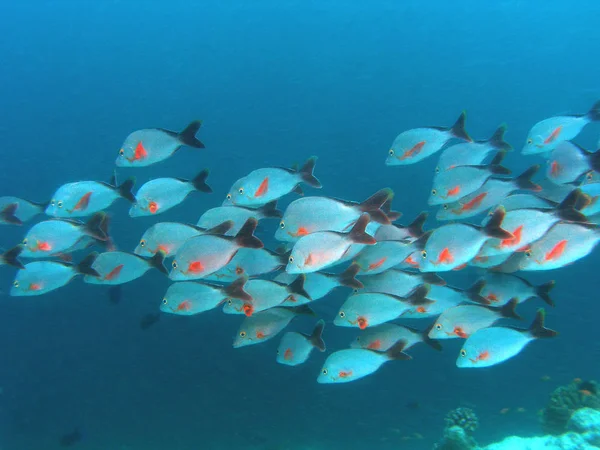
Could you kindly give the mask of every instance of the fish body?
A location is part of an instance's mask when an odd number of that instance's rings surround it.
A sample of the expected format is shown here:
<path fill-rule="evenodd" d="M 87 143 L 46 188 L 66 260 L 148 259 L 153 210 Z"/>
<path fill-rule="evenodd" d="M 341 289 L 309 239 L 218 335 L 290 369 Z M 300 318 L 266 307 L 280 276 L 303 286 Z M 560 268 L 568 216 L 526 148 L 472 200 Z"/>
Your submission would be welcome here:
<path fill-rule="evenodd" d="M 411 242 L 421 237 L 424 233 L 423 226 L 428 216 L 427 212 L 422 212 L 415 218 L 413 222 L 406 226 L 392 224 L 388 225 L 380 225 L 375 232 L 374 236 L 377 241 L 402 241 Z"/>
<path fill-rule="evenodd" d="M 223 206 L 233 205 L 238 206 L 246 206 L 251 207 L 264 205 L 270 202 L 274 201 L 295 190 L 301 182 L 316 188 L 320 188 L 321 184 L 313 174 L 313 170 L 317 159 L 314 157 L 309 159 L 299 171 L 291 169 L 279 168 L 263 168 L 252 171 L 246 176 L 236 181 L 231 187 L 223 204 Z"/>
<path fill-rule="evenodd" d="M 467 289 L 463 289 L 447 285 L 430 285 L 427 297 L 432 302 L 411 307 L 402 314 L 402 319 L 420 319 L 438 316 L 448 309 L 461 304 L 485 304 L 489 303 L 480 294 L 484 283 L 480 281 L 475 283 Z"/>
<path fill-rule="evenodd" d="M 547 161 L 546 172 L 547 179 L 559 185 L 576 182 L 587 173 L 600 169 L 600 152 L 594 153 L 588 152 L 581 147 L 569 141 L 565 141 L 558 144 L 556 148 L 550 153 Z"/>
<path fill-rule="evenodd" d="M 587 204 L 580 209 L 580 212 L 584 214 L 588 217 L 591 217 L 599 213 L 600 213 L 600 201 L 598 201 L 600 198 L 600 183 L 591 183 L 580 186 L 581 192 L 590 200 Z"/>
<path fill-rule="evenodd" d="M 440 349 L 439 343 L 432 341 L 427 334 L 406 326 L 389 323 L 385 323 L 362 331 L 351 343 L 349 347 L 383 351 L 389 350 L 396 342 L 403 340 L 406 344 L 403 350 L 407 350 L 415 345 L 423 342 L 437 349 Z"/>
<path fill-rule="evenodd" d="M 250 345 L 260 344 L 273 338 L 287 326 L 299 313 L 295 308 L 289 308 L 275 307 L 244 318 L 238 332 L 233 344 L 234 349 Z"/>
<path fill-rule="evenodd" d="M 295 366 L 304 363 L 309 357 L 313 349 L 316 348 L 323 353 L 325 350 L 325 344 L 322 338 L 322 334 L 325 324 L 324 320 L 319 320 L 310 336 L 299 332 L 286 332 L 282 338 L 278 347 L 277 354 L 277 362 L 284 365 Z"/>
<path fill-rule="evenodd" d="M 160 251 L 167 257 L 175 255 L 185 241 L 192 237 L 202 234 L 202 231 L 197 227 L 191 225 L 173 222 L 160 222 L 153 225 L 145 231 L 134 251 L 135 254 L 142 256 L 151 256 Z"/>
<path fill-rule="evenodd" d="M 10 224 L 19 225 L 29 221 L 38 215 L 44 214 L 45 204 L 36 203 L 13 196 L 2 196 L 0 199 L 0 224 Z M 10 214 L 7 213 L 11 210 Z"/>
<path fill-rule="evenodd" d="M 287 254 L 274 252 L 264 248 L 257 249 L 249 248 L 240 248 L 230 261 L 225 266 L 209 275 L 204 279 L 221 282 L 230 282 L 241 276 L 254 277 L 278 271 L 284 269 L 287 262 Z"/>
<path fill-rule="evenodd" d="M 193 121 L 182 132 L 178 133 L 171 131 L 157 128 L 137 130 L 128 135 L 121 147 L 115 163 L 119 167 L 144 167 L 165 160 L 171 156 L 184 145 L 196 148 L 204 148 L 204 144 L 198 140 L 195 136 L 201 125 L 201 121 Z"/>
<path fill-rule="evenodd" d="M 499 203 L 507 212 L 518 209 L 545 209 L 547 210 L 555 208 L 557 204 L 533 194 L 526 193 L 520 194 L 518 193 L 509 195 Z"/>
<path fill-rule="evenodd" d="M 554 287 L 554 280 L 537 286 L 532 284 L 524 278 L 511 274 L 495 272 L 487 272 L 483 278 L 485 284 L 480 295 L 489 300 L 492 305 L 499 306 L 506 304 L 509 300 L 514 298 L 519 304 L 535 297 L 539 297 L 548 304 L 552 306 L 555 305 L 549 295 L 550 290 Z"/>
<path fill-rule="evenodd" d="M 202 170 L 193 180 L 189 180 L 174 178 L 159 178 L 151 180 L 142 185 L 135 196 L 136 202 L 130 207 L 129 216 L 134 217 L 149 216 L 163 213 L 183 202 L 191 192 L 198 191 L 209 193 L 213 191 L 205 182 L 208 175 L 208 170 Z"/>
<path fill-rule="evenodd" d="M 381 273 L 401 263 L 418 248 L 414 243 L 407 243 L 400 241 L 379 241 L 374 245 L 367 247 L 358 254 L 355 259 L 355 263 L 359 266 L 361 275 L 373 275 Z"/>
<path fill-rule="evenodd" d="M 314 272 L 305 274 L 304 287 L 305 290 L 313 301 L 323 298 L 336 288 L 342 286 L 354 289 L 361 289 L 364 285 L 355 278 L 359 270 L 358 266 L 353 264 L 347 268 L 344 272 L 337 274 L 322 272 Z M 282 271 L 274 280 L 288 284 L 294 281 L 297 277 Z"/>
<path fill-rule="evenodd" d="M 465 125 L 466 114 L 464 111 L 459 117 L 455 124 L 450 128 L 431 127 L 419 128 L 408 130 L 401 133 L 394 139 L 385 162 L 387 166 L 407 165 L 416 163 L 441 150 L 444 145 L 452 139 L 457 138 L 467 141 L 471 141 L 464 127 Z"/>
<path fill-rule="evenodd" d="M 238 206 L 222 206 L 210 209 L 203 213 L 196 225 L 203 228 L 208 229 L 212 228 L 226 221 L 232 221 L 233 225 L 226 235 L 233 236 L 238 233 L 241 228 L 249 218 L 253 218 L 259 221 L 266 218 L 278 218 L 282 216 L 282 212 L 276 209 L 276 200 L 263 206 L 255 209 Z"/>
<path fill-rule="evenodd" d="M 163 265 L 163 256 L 160 252 L 150 258 L 140 256 L 135 254 L 119 251 L 110 251 L 99 254 L 91 267 L 100 275 L 96 276 L 85 275 L 84 282 L 92 284 L 117 285 L 126 283 L 134 280 L 142 276 L 151 269 L 155 268 L 165 274 L 167 273 L 166 269 Z"/>
<path fill-rule="evenodd" d="M 424 284 L 438 284 L 442 285 L 446 282 L 436 275 L 429 273 L 417 273 L 409 272 L 397 269 L 391 269 L 384 272 L 374 275 L 362 278 L 361 279 L 365 292 L 373 292 L 386 293 L 404 297 L 408 295 L 418 287 Z"/>
<path fill-rule="evenodd" d="M 589 123 L 600 120 L 600 102 L 597 102 L 587 114 L 581 115 L 558 116 L 545 119 L 535 124 L 531 129 L 528 134 L 526 142 L 522 150 L 522 154 L 526 155 L 550 152 L 553 150 L 562 142 L 574 139 L 582 130 Z"/>

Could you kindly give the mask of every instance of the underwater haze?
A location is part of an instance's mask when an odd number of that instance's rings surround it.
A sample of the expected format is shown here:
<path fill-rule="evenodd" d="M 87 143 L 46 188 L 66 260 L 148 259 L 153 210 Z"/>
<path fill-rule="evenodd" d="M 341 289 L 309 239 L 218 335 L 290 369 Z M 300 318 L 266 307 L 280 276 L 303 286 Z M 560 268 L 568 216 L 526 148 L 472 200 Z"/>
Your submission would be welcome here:
<path fill-rule="evenodd" d="M 414 165 L 391 167 L 384 164 L 393 140 L 402 131 L 422 126 L 451 126 L 463 109 L 467 112 L 467 129 L 474 139 L 487 139 L 502 122 L 508 125 L 506 139 L 514 148 L 503 161 L 516 175 L 541 159 L 519 154 L 532 125 L 547 117 L 586 112 L 600 97 L 599 2 L 447 1 L 135 1 L 24 1 L 0 3 L 0 131 L 0 193 L 43 203 L 64 183 L 81 180 L 109 181 L 123 139 L 134 130 L 157 127 L 180 131 L 192 120 L 201 119 L 203 150 L 184 148 L 165 162 L 141 169 L 116 168 L 119 180 L 135 175 L 138 186 L 154 177 L 192 177 L 207 167 L 213 194 L 197 194 L 161 216 L 161 220 L 195 223 L 204 211 L 221 204 L 234 181 L 261 167 L 289 167 L 317 155 L 316 174 L 324 189 L 304 188 L 305 193 L 361 201 L 385 186 L 394 189 L 394 208 L 404 213 L 399 222 L 407 225 L 420 211 L 430 211 L 427 229 L 439 226 L 427 201 L 439 154 Z M 389 362 L 375 374 L 349 384 L 329 385 L 315 382 L 327 355 L 348 345 L 356 333 L 331 323 L 349 292 L 340 288 L 312 308 L 325 322 L 326 354 L 314 352 L 305 364 L 293 368 L 275 363 L 278 339 L 236 350 L 231 346 L 242 319 L 214 310 L 190 318 L 162 313 L 157 323 L 143 330 L 140 319 L 158 311 L 169 280 L 155 272 L 123 286 L 121 302 L 111 303 L 107 286 L 90 286 L 77 279 L 59 290 L 37 297 L 9 297 L 15 269 L 0 266 L 0 448 L 4 450 L 61 449 L 67 445 L 80 450 L 305 449 L 430 449 L 442 434 L 446 412 L 465 404 L 477 410 L 480 426 L 474 435 L 485 444 L 510 434 L 531 435 L 540 432 L 538 412 L 553 389 L 575 378 L 600 378 L 600 343 L 598 335 L 598 251 L 561 270 L 526 273 L 534 285 L 556 279 L 553 308 L 547 307 L 546 325 L 560 333 L 555 339 L 536 342 L 504 364 L 476 370 L 460 369 L 454 364 L 462 343 L 446 340 L 440 354 L 423 345 L 409 351 L 413 360 Z M 129 217 L 125 200 L 110 207 L 111 231 L 117 248 L 132 252 L 144 231 L 157 220 Z M 9 248 L 22 241 L 27 228 L 1 226 L 0 247 Z M 256 233 L 270 249 L 276 247 L 277 220 L 264 220 Z M 476 268 L 448 274 L 450 284 L 467 287 L 482 274 Z M 576 142 L 595 151 L 600 131 L 596 122 L 587 126 Z M 519 307 L 524 327 L 543 303 L 537 298 Z M 309 333 L 316 320 L 301 316 L 289 328 Z M 278 203 L 281 210 L 298 196 L 291 194 Z M 81 433 L 72 443 L 63 440 L 71 433 Z"/>

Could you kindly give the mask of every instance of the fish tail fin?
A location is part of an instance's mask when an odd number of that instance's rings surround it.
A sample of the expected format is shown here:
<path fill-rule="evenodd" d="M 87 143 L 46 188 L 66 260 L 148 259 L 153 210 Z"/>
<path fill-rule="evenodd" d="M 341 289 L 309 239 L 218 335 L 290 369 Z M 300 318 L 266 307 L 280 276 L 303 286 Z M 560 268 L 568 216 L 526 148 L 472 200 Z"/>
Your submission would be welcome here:
<path fill-rule="evenodd" d="M 518 304 L 518 298 L 512 298 L 506 304 L 501 307 L 499 311 L 500 315 L 504 318 L 509 318 L 513 319 L 522 320 L 522 317 L 518 315 L 516 311 L 516 307 Z"/>
<path fill-rule="evenodd" d="M 0 218 L 5 222 L 9 224 L 18 225 L 22 225 L 22 221 L 15 215 L 18 205 L 17 203 L 12 203 L 5 206 L 0 212 Z"/>
<path fill-rule="evenodd" d="M 413 358 L 407 354 L 403 351 L 406 347 L 408 341 L 400 340 L 384 353 L 386 357 L 390 360 L 410 360 Z"/>
<path fill-rule="evenodd" d="M 341 285 L 354 289 L 360 289 L 364 287 L 363 283 L 359 281 L 359 280 L 355 278 L 360 270 L 360 266 L 356 263 L 352 263 L 348 268 L 338 275 L 338 280 Z"/>
<path fill-rule="evenodd" d="M 355 243 L 370 245 L 374 245 L 377 241 L 373 237 L 366 232 L 366 228 L 370 221 L 370 216 L 366 213 L 361 215 L 348 234 L 350 240 Z"/>
<path fill-rule="evenodd" d="M 429 335 L 430 331 L 432 330 L 435 325 L 435 321 L 429 326 L 427 327 L 425 331 L 422 332 L 418 331 L 421 337 L 423 343 L 438 351 L 442 351 L 442 346 L 440 342 L 437 340 L 430 338 Z"/>
<path fill-rule="evenodd" d="M 213 192 L 210 186 L 205 182 L 209 174 L 209 169 L 204 169 L 195 176 L 191 181 L 191 183 L 196 190 L 206 193 L 211 193 Z"/>
<path fill-rule="evenodd" d="M 317 315 L 307 304 L 303 304 L 295 307 L 289 308 L 290 309 L 297 315 L 305 315 L 315 317 L 317 317 Z"/>
<path fill-rule="evenodd" d="M 588 222 L 587 217 L 582 213 L 576 210 L 576 206 L 586 206 L 584 201 L 584 204 L 579 204 L 582 200 L 580 199 L 586 199 L 586 198 L 580 189 L 575 189 L 569 193 L 562 202 L 558 205 L 556 210 L 557 214 L 561 219 L 570 221 L 579 222 Z"/>
<path fill-rule="evenodd" d="M 425 283 L 431 285 L 444 286 L 447 284 L 446 281 L 437 274 L 432 272 L 424 272 L 420 274 L 421 280 Z"/>
<path fill-rule="evenodd" d="M 407 302 L 413 306 L 426 305 L 436 302 L 431 300 L 426 297 L 430 290 L 430 286 L 425 284 L 421 284 L 423 285 L 418 286 L 410 293 L 406 299 Z"/>
<path fill-rule="evenodd" d="M 25 267 L 18 258 L 23 249 L 22 246 L 18 245 L 6 251 L 0 255 L 0 260 L 2 260 L 3 264 L 10 265 L 16 267 L 20 269 L 24 269 Z"/>
<path fill-rule="evenodd" d="M 96 277 L 100 277 L 100 274 L 96 270 L 92 268 L 92 266 L 98 256 L 98 252 L 93 252 L 88 254 L 84 259 L 74 266 L 76 272 L 80 274 L 93 276 Z"/>
<path fill-rule="evenodd" d="M 428 212 L 422 212 L 406 227 L 410 235 L 416 238 L 420 237 L 425 234 L 423 227 L 428 217 Z"/>
<path fill-rule="evenodd" d="M 383 224 L 389 224 L 390 220 L 383 210 L 379 209 L 393 196 L 393 190 L 386 188 L 378 191 L 359 205 L 359 210 L 364 213 L 368 213 L 373 221 Z"/>
<path fill-rule="evenodd" d="M 542 284 L 535 287 L 535 292 L 537 296 L 550 306 L 556 306 L 549 294 L 552 289 L 553 289 L 555 285 L 555 281 L 553 280 Z"/>
<path fill-rule="evenodd" d="M 511 170 L 501 165 L 506 153 L 503 151 L 498 151 L 488 166 L 488 170 L 492 173 L 498 175 L 507 175 L 511 174 Z"/>
<path fill-rule="evenodd" d="M 293 282 L 288 285 L 288 291 L 291 294 L 295 294 L 300 295 L 312 300 L 312 298 L 306 290 L 305 291 L 304 285 L 306 278 L 306 274 L 300 274 Z"/>
<path fill-rule="evenodd" d="M 310 336 L 309 335 L 309 340 L 313 346 L 318 349 L 322 352 L 326 351 L 326 346 L 324 341 L 322 335 L 325 325 L 325 321 L 322 319 L 320 319 L 315 326 Z"/>
<path fill-rule="evenodd" d="M 599 172 L 600 172 L 600 150 L 598 150 L 588 155 L 588 160 L 591 167 L 594 171 Z"/>
<path fill-rule="evenodd" d="M 318 179 L 314 176 L 313 171 L 318 157 L 313 156 L 306 161 L 304 165 L 300 168 L 299 173 L 303 182 L 314 188 L 320 188 L 323 186 Z"/>
<path fill-rule="evenodd" d="M 192 122 L 183 130 L 177 135 L 179 142 L 187 146 L 200 149 L 206 147 L 201 141 L 196 138 L 196 135 L 200 128 L 202 124 L 202 122 L 198 120 Z"/>
<path fill-rule="evenodd" d="M 534 338 L 548 338 L 555 337 L 559 333 L 555 331 L 547 328 L 545 328 L 545 310 L 541 307 L 537 312 L 535 317 L 533 321 L 528 330 L 529 334 Z"/>
<path fill-rule="evenodd" d="M 600 121 L 600 101 L 597 101 L 592 107 L 588 113 L 587 112 L 587 117 L 592 121 Z"/>
<path fill-rule="evenodd" d="M 466 111 L 462 111 L 458 119 L 450 129 L 451 134 L 455 137 L 464 140 L 468 142 L 472 142 L 472 139 L 467 132 L 465 128 L 466 116 Z"/>
<path fill-rule="evenodd" d="M 277 200 L 274 200 L 257 209 L 266 218 L 281 218 L 283 215 L 282 211 L 277 209 Z"/>
<path fill-rule="evenodd" d="M 498 207 L 493 213 L 490 219 L 487 224 L 483 228 L 483 232 L 488 236 L 493 238 L 502 239 L 511 239 L 515 237 L 509 232 L 501 228 L 502 223 L 504 219 L 506 211 L 503 207 Z"/>
<path fill-rule="evenodd" d="M 258 249 L 265 247 L 261 240 L 254 236 L 254 232 L 256 229 L 257 224 L 257 220 L 253 218 L 249 218 L 244 224 L 238 233 L 236 234 L 235 239 L 236 243 L 241 247 Z"/>
<path fill-rule="evenodd" d="M 131 193 L 136 181 L 135 177 L 131 177 L 127 179 L 121 184 L 116 188 L 120 196 L 132 203 L 136 202 L 135 194 Z"/>
<path fill-rule="evenodd" d="M 83 226 L 84 233 L 89 236 L 99 241 L 103 242 L 109 240 L 108 228 L 109 220 L 107 220 L 107 214 L 103 212 L 97 212 L 92 215 L 89 219 Z"/>
<path fill-rule="evenodd" d="M 472 301 L 476 303 L 486 305 L 490 304 L 490 301 L 483 297 L 481 293 L 487 282 L 483 279 L 480 279 L 468 288 L 465 291 L 466 296 Z"/>
<path fill-rule="evenodd" d="M 233 227 L 234 223 L 233 221 L 229 220 L 227 220 L 209 229 L 203 231 L 203 234 L 218 235 L 224 235 Z"/>
<path fill-rule="evenodd" d="M 528 169 L 514 179 L 515 185 L 520 189 L 526 190 L 530 190 L 538 192 L 542 190 L 541 186 L 533 182 L 531 179 L 538 171 L 540 169 L 540 165 L 534 165 Z"/>
<path fill-rule="evenodd" d="M 165 266 L 164 263 L 165 256 L 163 252 L 158 250 L 155 254 L 147 259 L 149 266 L 156 269 L 160 272 L 166 275 L 168 275 L 168 271 Z"/>
<path fill-rule="evenodd" d="M 512 146 L 504 140 L 504 136 L 507 130 L 507 124 L 503 124 L 498 127 L 494 133 L 487 142 L 491 146 L 498 150 L 503 151 L 509 151 L 513 150 Z"/>
<path fill-rule="evenodd" d="M 223 288 L 223 293 L 229 298 L 234 298 L 239 299 L 250 302 L 253 300 L 252 296 L 246 291 L 244 289 L 245 284 L 247 281 L 247 277 L 240 277 L 234 281 Z"/>
<path fill-rule="evenodd" d="M 391 209 L 392 205 L 393 196 L 384 202 L 380 209 L 385 213 L 385 214 L 391 223 L 399 219 L 402 215 L 402 213 L 398 211 L 394 211 Z"/>

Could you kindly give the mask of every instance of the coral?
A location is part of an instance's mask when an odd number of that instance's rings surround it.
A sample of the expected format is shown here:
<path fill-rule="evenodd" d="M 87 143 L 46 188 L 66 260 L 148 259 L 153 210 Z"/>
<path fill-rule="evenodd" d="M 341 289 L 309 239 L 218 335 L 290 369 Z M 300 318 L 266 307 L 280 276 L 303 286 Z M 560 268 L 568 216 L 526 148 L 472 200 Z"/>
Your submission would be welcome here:
<path fill-rule="evenodd" d="M 447 429 L 453 427 L 459 427 L 463 429 L 466 433 L 471 433 L 477 429 L 479 424 L 477 416 L 473 410 L 469 408 L 464 407 L 460 407 L 451 411 L 446 415 L 445 420 Z"/>
<path fill-rule="evenodd" d="M 460 426 L 456 425 L 445 428 L 443 439 L 438 443 L 433 446 L 434 450 L 474 450 L 478 448 L 476 442 L 468 435 L 466 430 Z"/>
<path fill-rule="evenodd" d="M 590 408 L 600 410 L 600 397 L 598 394 L 598 387 L 596 383 L 592 381 L 585 381 L 575 380 L 568 385 L 557 388 L 551 395 L 548 403 L 546 407 L 542 412 L 542 425 L 545 433 L 553 435 L 558 435 L 562 434 L 566 431 L 569 420 L 575 411 L 584 408 Z"/>

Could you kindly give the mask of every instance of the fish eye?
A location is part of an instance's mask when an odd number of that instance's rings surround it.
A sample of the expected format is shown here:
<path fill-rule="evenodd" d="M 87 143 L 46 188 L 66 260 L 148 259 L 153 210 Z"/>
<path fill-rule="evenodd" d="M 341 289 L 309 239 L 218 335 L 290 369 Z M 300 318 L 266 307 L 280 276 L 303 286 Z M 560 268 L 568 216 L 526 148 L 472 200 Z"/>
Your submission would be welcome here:
<path fill-rule="evenodd" d="M 285 222 L 282 220 L 279 225 L 281 229 L 284 229 L 285 227 Z"/>
<path fill-rule="evenodd" d="M 438 167 L 436 167 L 435 172 L 437 174 L 441 173 L 440 172 L 440 168 Z"/>
<path fill-rule="evenodd" d="M 168 301 L 165 297 L 164 299 L 163 297 L 162 304 L 167 305 Z"/>
<path fill-rule="evenodd" d="M 175 269 L 177 269 L 178 265 L 176 261 L 174 260 L 172 263 L 172 267 Z"/>
<path fill-rule="evenodd" d="M 13 282 L 13 286 L 16 288 L 20 287 L 19 286 L 19 282 L 20 281 L 16 280 Z"/>
<path fill-rule="evenodd" d="M 437 191 L 436 189 L 432 189 L 431 193 L 434 197 L 435 196 L 437 195 Z"/>
<path fill-rule="evenodd" d="M 448 205 L 446 204 L 444 204 L 443 207 L 444 210 L 447 210 L 448 209 Z"/>
<path fill-rule="evenodd" d="M 290 262 L 288 263 L 293 263 L 294 261 L 294 257 L 292 256 L 290 256 L 288 260 Z"/>
<path fill-rule="evenodd" d="M 119 155 L 122 156 L 124 156 L 124 149 L 121 148 L 119 151 Z"/>
<path fill-rule="evenodd" d="M 146 242 L 143 238 L 140 242 L 140 246 L 143 247 L 145 247 L 146 243 Z"/>
<path fill-rule="evenodd" d="M 57 206 L 60 208 L 62 208 L 63 204 L 63 202 L 59 200 L 57 203 Z"/>
<path fill-rule="evenodd" d="M 345 313 L 344 311 L 340 311 L 339 314 L 340 318 L 345 318 Z"/>
<path fill-rule="evenodd" d="M 437 323 L 435 326 L 436 330 L 442 330 L 443 327 L 442 326 L 440 323 Z"/>
<path fill-rule="evenodd" d="M 22 242 L 23 245 L 26 245 L 28 241 L 28 240 L 27 238 L 24 238 Z"/>
<path fill-rule="evenodd" d="M 359 291 L 360 290 L 356 288 L 354 289 L 353 290 L 354 293 L 358 293 Z"/>
<path fill-rule="evenodd" d="M 587 181 L 592 181 L 593 179 L 593 172 L 588 172 L 586 176 Z"/>
<path fill-rule="evenodd" d="M 529 258 L 530 256 L 531 258 L 532 254 L 531 250 L 527 250 L 525 253 L 525 256 Z"/>
<path fill-rule="evenodd" d="M 226 198 L 227 200 L 231 200 L 232 197 L 231 194 L 227 194 Z"/>
<path fill-rule="evenodd" d="M 233 304 L 233 303 L 232 299 L 229 299 L 227 303 L 228 303 L 228 306 L 232 306 Z"/>
<path fill-rule="evenodd" d="M 239 188 L 238 193 L 241 195 L 245 194 L 244 193 L 244 188 Z"/>
<path fill-rule="evenodd" d="M 328 373 L 328 369 L 324 368 L 322 370 L 322 374 L 325 375 L 329 374 Z"/>
<path fill-rule="evenodd" d="M 530 137 L 527 141 L 527 144 L 531 145 L 533 143 L 533 139 L 531 138 Z"/>
<path fill-rule="evenodd" d="M 427 253 L 424 249 L 421 253 L 422 258 L 427 258 Z"/>
<path fill-rule="evenodd" d="M 465 349 L 461 349 L 460 353 L 461 357 L 466 357 L 467 353 Z"/>
<path fill-rule="evenodd" d="M 390 149 L 389 151 L 389 155 L 392 156 L 394 156 L 395 153 L 393 149 Z"/>
<path fill-rule="evenodd" d="M 241 331 L 239 334 L 240 337 L 242 338 L 246 337 L 246 333 L 247 334 L 245 331 Z"/>

